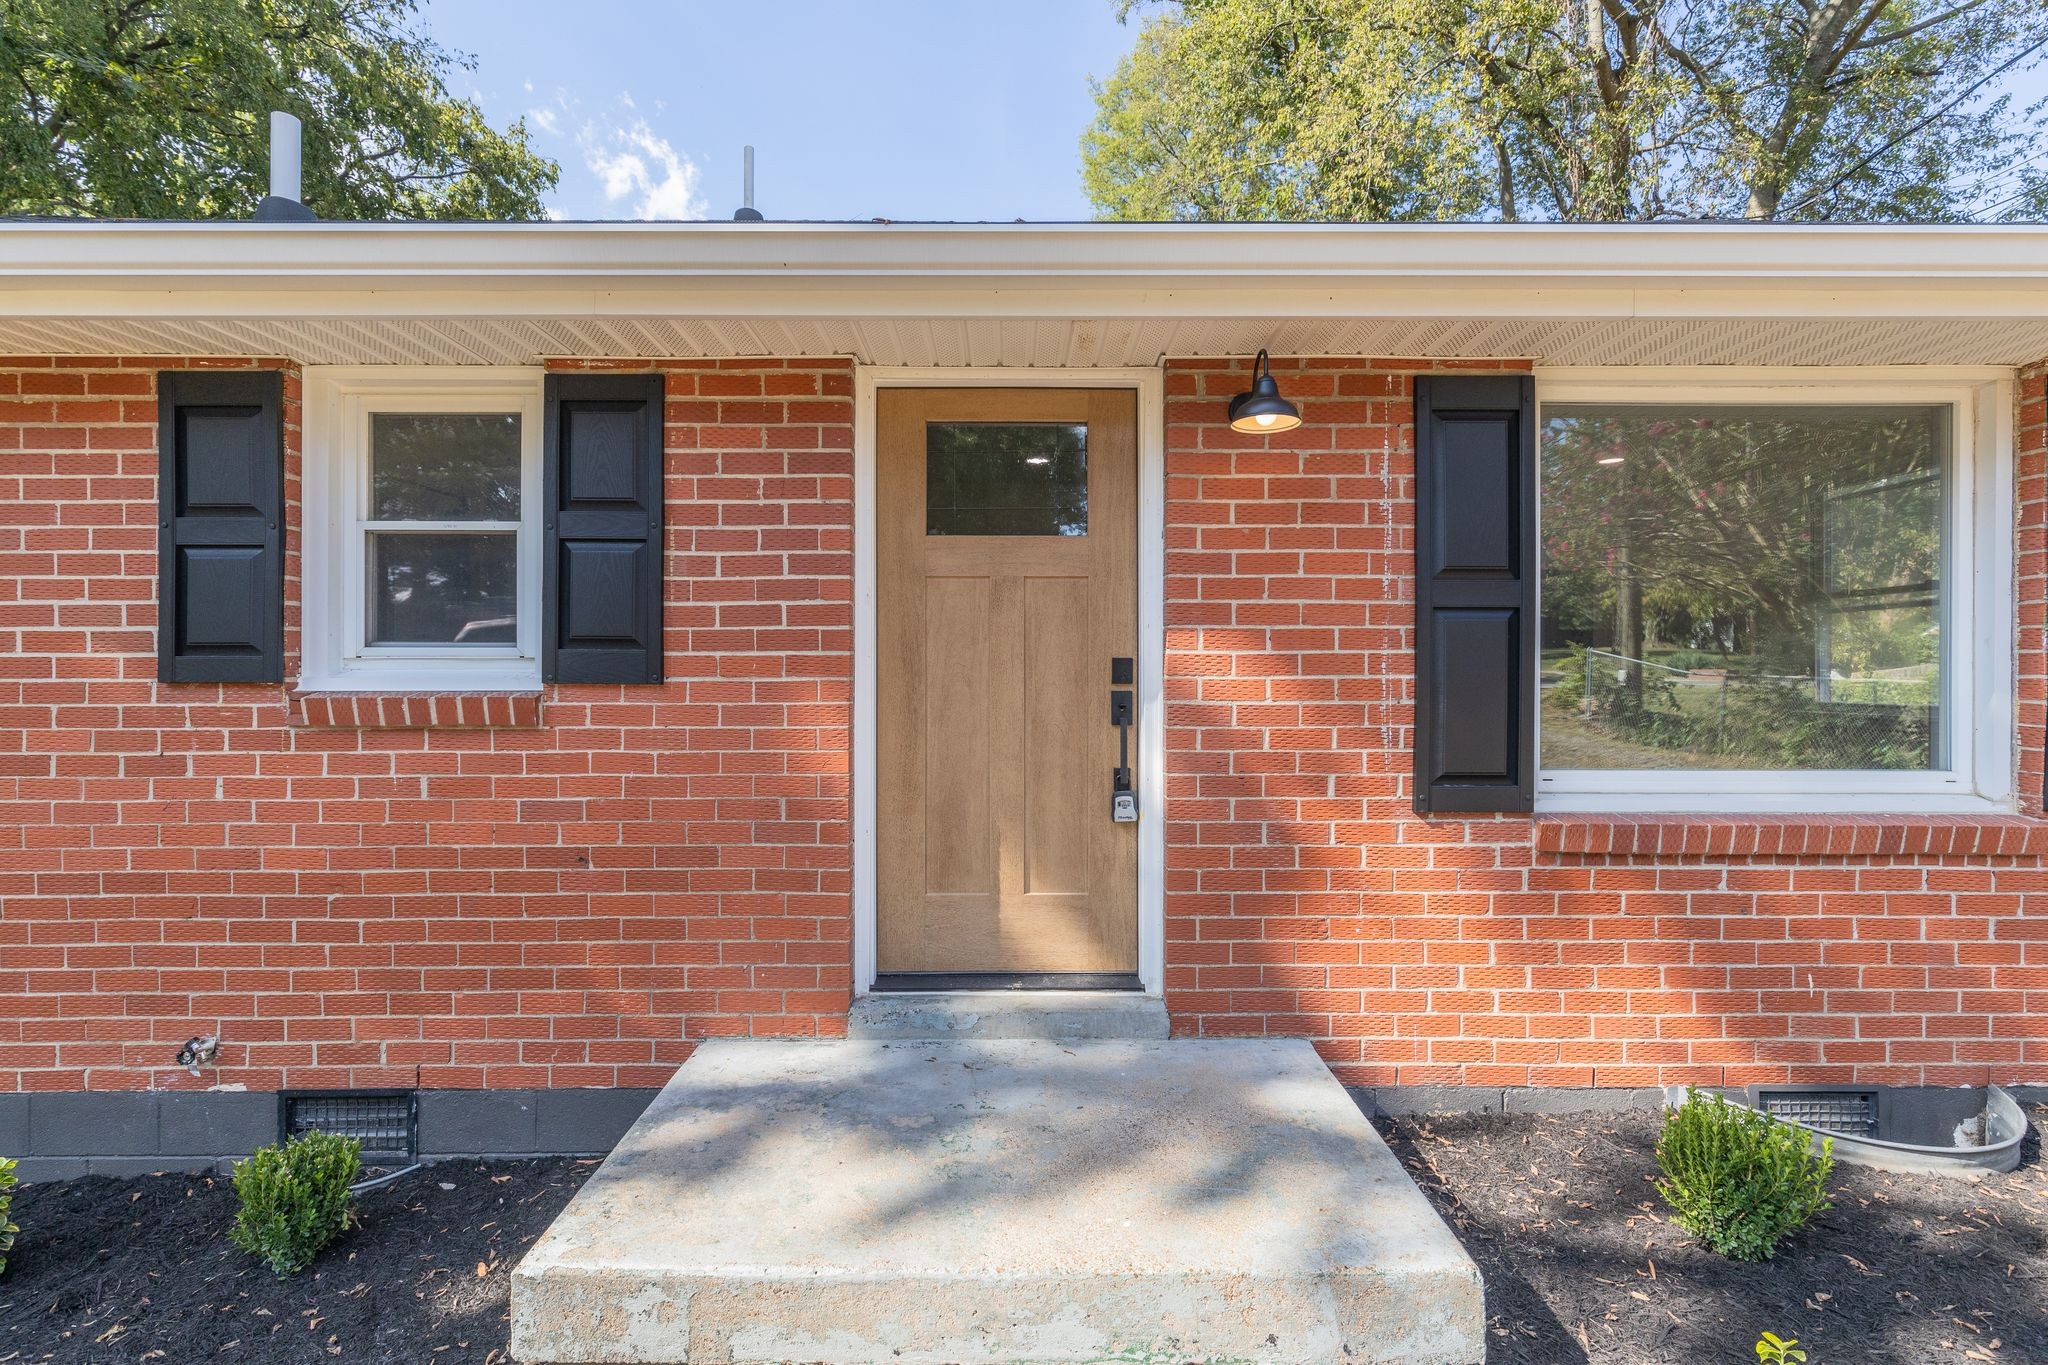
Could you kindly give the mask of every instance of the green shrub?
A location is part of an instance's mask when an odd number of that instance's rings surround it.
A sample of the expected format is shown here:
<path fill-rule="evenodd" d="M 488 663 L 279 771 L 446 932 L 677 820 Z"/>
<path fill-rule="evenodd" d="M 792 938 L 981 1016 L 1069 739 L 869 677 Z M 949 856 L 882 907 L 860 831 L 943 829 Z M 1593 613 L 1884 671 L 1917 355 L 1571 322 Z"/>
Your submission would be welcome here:
<path fill-rule="evenodd" d="M 1673 1211 L 1675 1221 L 1716 1252 L 1736 1260 L 1767 1260 L 1780 1240 L 1829 1206 L 1826 1186 L 1832 1170 L 1832 1138 L 1815 1155 L 1808 1132 L 1758 1111 L 1689 1089 L 1686 1103 L 1669 1113 L 1655 1150 L 1663 1177 L 1656 1185 Z"/>
<path fill-rule="evenodd" d="M 235 1245 L 264 1261 L 282 1279 L 310 1265 L 317 1253 L 347 1229 L 354 1218 L 348 1186 L 360 1176 L 359 1140 L 316 1131 L 289 1140 L 285 1145 L 262 1148 L 233 1167 L 233 1183 L 241 1204 L 229 1236 Z"/>
<path fill-rule="evenodd" d="M 19 1228 L 10 1218 L 12 1192 L 17 1182 L 15 1171 L 16 1161 L 0 1157 L 0 1273 L 5 1271 L 8 1253 L 12 1250 Z"/>
<path fill-rule="evenodd" d="M 1694 649 L 1676 649 L 1656 657 L 1655 661 L 1671 668 L 1684 669 L 1726 669 L 1731 665 L 1728 657 L 1715 651 Z"/>
<path fill-rule="evenodd" d="M 1544 666 L 1557 674 L 1557 681 L 1542 695 L 1556 708 L 1566 711 L 1577 711 L 1584 703 L 1586 676 L 1586 648 L 1579 644 L 1571 644 L 1561 658 Z"/>
<path fill-rule="evenodd" d="M 1808 1353 L 1799 1347 L 1797 1338 L 1784 1339 L 1769 1331 L 1764 1331 L 1753 1349 L 1762 1365 L 1801 1365 L 1808 1360 Z"/>

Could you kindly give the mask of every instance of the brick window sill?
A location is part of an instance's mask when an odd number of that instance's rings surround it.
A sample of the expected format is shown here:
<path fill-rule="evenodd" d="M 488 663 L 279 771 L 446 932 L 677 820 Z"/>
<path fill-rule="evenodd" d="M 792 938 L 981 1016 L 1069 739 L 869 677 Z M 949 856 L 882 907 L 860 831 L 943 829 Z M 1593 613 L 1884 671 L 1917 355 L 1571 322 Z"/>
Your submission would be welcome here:
<path fill-rule="evenodd" d="M 290 724 L 306 728 L 339 729 L 456 729 L 535 728 L 541 726 L 542 693 L 293 693 L 290 706 Z"/>
<path fill-rule="evenodd" d="M 1820 814 L 1586 814 L 1541 814 L 1534 825 L 1535 848 L 1540 852 L 1605 856 L 1669 855 L 1690 856 L 1779 856 L 1902 855 L 2022 857 L 2048 855 L 2048 821 L 2019 815 Z"/>

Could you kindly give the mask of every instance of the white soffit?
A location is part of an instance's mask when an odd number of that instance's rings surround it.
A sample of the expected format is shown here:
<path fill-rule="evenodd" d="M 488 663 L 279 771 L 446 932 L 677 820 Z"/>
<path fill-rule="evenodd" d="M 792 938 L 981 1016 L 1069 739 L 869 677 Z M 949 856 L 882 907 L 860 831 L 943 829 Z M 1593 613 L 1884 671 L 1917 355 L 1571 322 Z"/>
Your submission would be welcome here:
<path fill-rule="evenodd" d="M 844 356 L 880 366 L 1129 366 L 1175 356 L 1290 354 L 1452 358 L 1525 357 L 1547 365 L 1715 365 L 2024 364 L 2048 355 L 2048 228 L 2029 226 L 1512 225 L 330 224 L 295 225 L 0 222 L 0 354 L 277 355 L 310 364 L 529 364 L 555 357 Z"/>

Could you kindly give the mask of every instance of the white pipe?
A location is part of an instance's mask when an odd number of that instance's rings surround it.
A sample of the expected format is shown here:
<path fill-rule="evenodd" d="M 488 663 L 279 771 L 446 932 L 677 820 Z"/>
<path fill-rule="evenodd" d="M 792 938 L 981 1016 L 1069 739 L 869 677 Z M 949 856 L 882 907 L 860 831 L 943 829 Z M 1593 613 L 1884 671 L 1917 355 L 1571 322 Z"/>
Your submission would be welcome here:
<path fill-rule="evenodd" d="M 301 121 L 296 117 L 283 111 L 271 111 L 269 116 L 270 150 L 269 175 L 269 194 L 273 197 L 297 202 L 301 200 L 302 190 L 301 157 Z"/>
<path fill-rule="evenodd" d="M 754 147 L 747 144 L 744 148 L 743 199 L 743 206 L 751 210 L 755 206 L 754 183 Z"/>

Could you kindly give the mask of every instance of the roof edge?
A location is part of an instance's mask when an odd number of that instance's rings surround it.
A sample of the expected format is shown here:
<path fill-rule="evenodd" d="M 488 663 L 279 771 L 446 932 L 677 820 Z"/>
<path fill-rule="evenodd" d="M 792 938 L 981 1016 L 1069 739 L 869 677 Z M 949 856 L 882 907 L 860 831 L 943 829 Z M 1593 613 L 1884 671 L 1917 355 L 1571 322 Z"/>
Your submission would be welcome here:
<path fill-rule="evenodd" d="M 861 278 L 933 281 L 1115 280 L 1134 284 L 1330 280 L 1573 280 L 1677 287 L 1765 280 L 1920 285 L 2048 281 L 2048 225 L 1524 224 L 1196 224 L 616 223 L 156 223 L 0 220 L 0 289 L 113 283 L 256 282 L 346 287 L 417 280 L 600 285 L 625 280 Z"/>

